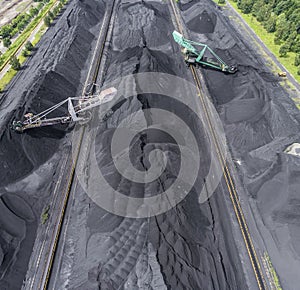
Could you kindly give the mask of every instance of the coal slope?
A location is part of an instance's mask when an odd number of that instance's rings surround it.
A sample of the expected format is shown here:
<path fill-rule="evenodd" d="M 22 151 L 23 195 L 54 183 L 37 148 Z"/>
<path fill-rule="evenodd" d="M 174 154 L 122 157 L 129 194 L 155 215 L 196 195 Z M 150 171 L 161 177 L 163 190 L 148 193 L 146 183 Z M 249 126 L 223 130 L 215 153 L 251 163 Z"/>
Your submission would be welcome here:
<path fill-rule="evenodd" d="M 192 40 L 208 43 L 228 64 L 238 64 L 238 72 L 233 75 L 227 75 L 212 70 L 200 69 L 204 75 L 208 89 L 221 116 L 232 155 L 237 164 L 241 178 L 249 196 L 253 211 L 274 266 L 279 274 L 284 289 L 295 289 L 295 283 L 299 282 L 300 252 L 300 232 L 299 213 L 300 197 L 299 193 L 300 171 L 300 157 L 296 155 L 287 154 L 285 150 L 289 145 L 300 142 L 300 115 L 289 94 L 280 84 L 280 79 L 271 72 L 262 58 L 246 39 L 236 31 L 213 2 L 201 1 L 181 1 L 180 7 Z"/>
<path fill-rule="evenodd" d="M 70 1 L 59 20 L 47 32 L 43 37 L 32 58 L 22 72 L 18 81 L 6 94 L 6 98 L 1 108 L 0 149 L 0 283 L 0 289 L 20 289 L 26 273 L 42 210 L 51 200 L 50 192 L 53 186 L 49 180 L 56 180 L 56 174 L 59 170 L 59 159 L 64 152 L 63 143 L 66 128 L 49 128 L 32 130 L 22 134 L 17 134 L 11 131 L 10 126 L 13 119 L 19 119 L 26 112 L 40 112 L 70 96 L 76 95 L 81 79 L 82 72 L 87 65 L 86 61 L 91 49 L 91 44 L 96 37 L 95 27 L 101 20 L 105 11 L 105 4 L 100 1 Z M 62 109 L 59 114 L 64 113 Z"/>
<path fill-rule="evenodd" d="M 210 160 L 208 149 L 209 141 L 199 119 L 179 101 L 162 95 L 140 94 L 122 100 L 113 109 L 113 113 L 99 126 L 96 138 L 96 156 L 101 173 L 113 189 L 127 196 L 138 198 L 145 197 L 162 193 L 175 182 L 180 166 L 180 150 L 177 143 L 167 133 L 160 130 L 142 130 L 133 139 L 129 148 L 122 150 L 118 156 L 128 154 L 134 168 L 143 171 L 150 169 L 149 159 L 150 153 L 157 149 L 167 152 L 168 162 L 165 170 L 159 178 L 152 182 L 144 183 L 134 182 L 120 174 L 113 162 L 110 149 L 113 133 L 126 117 L 129 129 L 133 129 L 138 124 L 145 124 L 146 128 L 160 121 L 155 114 L 147 113 L 145 109 L 159 108 L 172 112 L 186 122 L 196 138 L 200 149 L 200 155 L 205 165 L 199 172 L 196 184 L 182 202 L 166 213 L 150 218 L 131 218 L 121 217 L 105 211 L 91 200 L 79 189 L 71 212 L 68 231 L 65 239 L 64 256 L 57 274 L 59 278 L 55 287 L 77 289 L 246 289 L 245 282 L 235 244 L 233 240 L 229 220 L 220 187 L 208 202 L 200 204 L 198 200 L 209 166 Z M 144 72 L 162 72 L 183 77 L 188 71 L 182 59 L 179 48 L 172 40 L 173 27 L 167 4 L 160 1 L 118 1 L 117 14 L 108 59 L 105 83 L 109 83 L 119 77 Z M 165 86 L 172 91 L 173 84 L 167 84 L 162 80 L 154 86 Z M 117 204 L 113 192 L 105 195 Z M 134 81 L 126 86 L 138 87 L 139 83 Z M 130 213 L 130 204 L 121 205 Z M 170 118 L 166 125 L 173 124 L 174 119 Z M 190 167 L 194 166 L 194 160 L 190 160 Z M 183 144 L 186 136 L 182 135 Z"/>

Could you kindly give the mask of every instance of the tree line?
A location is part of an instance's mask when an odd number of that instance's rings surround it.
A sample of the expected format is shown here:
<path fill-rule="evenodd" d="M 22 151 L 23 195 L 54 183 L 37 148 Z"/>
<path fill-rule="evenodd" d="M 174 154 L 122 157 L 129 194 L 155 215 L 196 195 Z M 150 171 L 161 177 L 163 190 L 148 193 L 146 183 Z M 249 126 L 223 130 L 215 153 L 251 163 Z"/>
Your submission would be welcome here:
<path fill-rule="evenodd" d="M 274 43 L 280 45 L 279 54 L 282 57 L 286 56 L 288 52 L 292 52 L 296 53 L 294 65 L 298 67 L 298 75 L 300 75 L 300 0 L 232 0 L 237 2 L 238 8 L 245 14 L 251 14 L 261 23 L 267 32 L 275 34 Z"/>
<path fill-rule="evenodd" d="M 60 3 L 56 6 L 54 7 L 52 11 L 49 11 L 47 16 L 44 18 L 44 22 L 47 27 L 49 27 L 50 26 L 52 21 L 55 19 L 60 12 L 61 10 L 68 1 L 69 0 L 60 0 Z"/>
<path fill-rule="evenodd" d="M 60 12 L 64 6 L 68 1 L 69 0 L 60 0 L 58 5 L 57 5 L 50 11 L 48 13 L 44 20 L 45 25 L 49 27 L 51 24 L 51 23 L 57 16 Z M 10 64 L 13 70 L 18 71 L 16 70 L 20 70 L 21 66 L 19 59 L 14 55 L 10 58 Z M 33 50 L 34 48 L 33 44 L 29 41 L 28 40 L 22 52 L 22 55 L 25 57 L 29 56 Z M 49 0 L 47 1 L 43 1 L 45 2 L 49 2 Z"/>
<path fill-rule="evenodd" d="M 0 37 L 2 38 L 3 44 L 5 47 L 9 47 L 11 44 L 11 39 L 17 34 L 24 30 L 27 26 L 32 20 L 34 18 L 35 18 L 42 9 L 45 3 L 49 2 L 49 0 L 43 0 L 39 1 L 33 1 L 36 2 L 41 2 L 36 6 L 38 7 L 31 7 L 29 11 L 20 14 L 16 17 L 8 24 L 1 27 L 0 32 Z"/>

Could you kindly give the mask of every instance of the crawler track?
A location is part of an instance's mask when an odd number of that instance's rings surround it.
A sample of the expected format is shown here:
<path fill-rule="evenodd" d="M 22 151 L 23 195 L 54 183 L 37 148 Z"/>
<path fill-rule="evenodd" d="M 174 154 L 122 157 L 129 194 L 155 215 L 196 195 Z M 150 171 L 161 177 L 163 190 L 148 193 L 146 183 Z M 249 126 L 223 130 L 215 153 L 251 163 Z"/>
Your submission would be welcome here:
<path fill-rule="evenodd" d="M 71 191 L 76 180 L 76 176 L 75 172 L 78 160 L 82 147 L 82 143 L 85 132 L 85 128 L 83 126 L 77 134 L 77 143 L 72 146 L 77 149 L 71 152 L 62 172 L 63 178 L 58 181 L 61 182 L 60 186 L 56 186 L 53 194 L 54 198 L 58 198 L 60 202 L 55 202 L 61 207 L 56 210 L 60 213 L 53 220 L 47 222 L 53 222 L 54 226 L 49 224 L 46 231 L 45 239 L 39 248 L 39 253 L 38 253 L 35 266 L 37 270 L 35 272 L 33 276 L 24 287 L 26 289 L 48 289 L 50 279 L 52 272 L 54 261 L 57 251 L 57 247 L 60 237 L 65 217 L 66 210 L 69 200 Z M 105 46 L 107 39 L 111 20 L 115 6 L 116 0 L 113 0 L 107 8 L 103 21 L 99 36 L 86 81 L 83 89 L 83 93 L 89 83 L 95 84 L 99 74 L 103 57 L 105 53 Z M 93 94 L 95 89 L 95 85 L 90 91 L 89 94 Z M 49 235 L 50 242 L 46 241 L 48 233 Z M 54 229 L 52 233 L 50 233 L 53 227 Z"/>
<path fill-rule="evenodd" d="M 220 144 L 217 137 L 217 133 L 214 129 L 213 123 L 210 111 L 205 94 L 202 88 L 202 80 L 194 66 L 189 66 L 194 79 L 197 89 L 201 104 L 205 113 L 205 117 L 208 125 L 216 151 L 218 155 L 219 162 L 223 169 L 223 173 L 224 177 L 230 197 L 235 213 L 245 244 L 259 289 L 261 290 L 268 289 L 265 280 L 261 265 L 259 260 L 254 246 L 252 240 L 243 211 L 240 204 L 238 194 L 235 188 L 233 180 L 226 160 L 222 153 Z M 180 14 L 177 6 L 174 2 L 174 0 L 170 0 L 169 3 L 174 15 L 174 19 L 176 23 L 177 28 L 181 34 L 187 38 L 189 38 L 186 34 L 185 30 L 183 27 Z"/>

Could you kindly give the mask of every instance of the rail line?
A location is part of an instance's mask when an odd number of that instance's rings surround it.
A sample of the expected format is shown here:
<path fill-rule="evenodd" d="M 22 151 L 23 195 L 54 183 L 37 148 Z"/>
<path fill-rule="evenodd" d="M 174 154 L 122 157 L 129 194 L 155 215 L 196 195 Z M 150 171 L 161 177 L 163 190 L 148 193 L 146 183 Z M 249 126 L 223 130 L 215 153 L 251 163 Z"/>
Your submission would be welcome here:
<path fill-rule="evenodd" d="M 251 237 L 243 211 L 240 204 L 238 195 L 225 157 L 222 153 L 221 148 L 217 136 L 217 134 L 214 129 L 209 107 L 206 100 L 204 92 L 203 92 L 200 78 L 194 66 L 189 66 L 198 91 L 198 95 L 205 113 L 205 115 L 213 141 L 218 157 L 220 164 L 222 167 L 224 177 L 235 213 L 245 244 L 255 276 L 258 286 L 260 290 L 268 289 L 266 283 L 258 257 Z M 171 5 L 176 21 L 177 27 L 182 35 L 186 34 L 184 30 L 179 12 L 177 7 L 173 0 L 170 0 Z"/>
<path fill-rule="evenodd" d="M 38 268 L 44 250 L 48 256 L 46 263 L 44 265 L 40 265 L 42 268 L 42 272 L 38 283 L 37 288 L 33 288 L 37 273 L 31 281 L 29 289 L 44 289 L 48 289 L 50 279 L 52 271 L 58 243 L 60 236 L 70 195 L 76 176 L 76 167 L 82 146 L 83 138 L 86 130 L 83 126 L 78 135 L 76 147 L 69 161 L 69 163 L 65 170 L 66 176 L 63 180 L 66 185 L 63 189 L 58 187 L 57 190 L 62 190 L 61 206 L 60 211 L 55 221 L 55 229 L 51 237 L 51 242 L 48 250 L 44 243 L 42 244 L 38 258 L 38 265 L 34 265 Z M 101 64 L 105 49 L 105 44 L 107 40 L 108 33 L 113 12 L 115 6 L 116 0 L 112 0 L 107 8 L 99 35 L 96 46 L 87 77 L 86 81 L 83 88 L 83 92 L 86 90 L 88 83 L 95 84 L 99 75 Z M 94 92 L 96 87 L 94 85 L 89 93 L 91 96 Z M 55 196 L 59 193 L 55 194 Z"/>
<path fill-rule="evenodd" d="M 197 71 L 194 67 L 190 67 L 198 92 L 200 100 L 204 110 L 205 114 L 220 163 L 223 169 L 224 177 L 229 193 L 230 197 L 238 222 L 252 266 L 259 289 L 263 290 L 267 289 L 265 280 L 248 228 L 230 172 L 226 161 L 220 149 L 221 148 L 216 133 L 213 128 L 212 118 L 203 92 L 200 78 Z M 74 155 L 75 157 L 73 161 L 67 177 L 66 187 L 62 196 L 62 207 L 59 215 L 56 220 L 56 225 L 55 230 L 52 236 L 52 242 L 48 254 L 48 260 L 44 267 L 42 276 L 37 289 L 48 289 L 48 285 L 50 279 L 58 243 L 60 236 L 70 195 L 75 178 L 75 172 L 78 159 L 81 149 L 82 142 L 85 131 L 83 127 L 78 137 L 78 143 Z M 84 91 L 89 81 L 95 83 L 98 77 L 102 58 L 104 53 L 106 40 L 108 35 L 109 25 L 115 5 L 116 0 L 113 0 L 109 9 L 105 15 L 93 58 L 84 88 Z M 172 0 L 170 0 L 171 6 L 176 20 L 177 26 L 182 35 L 185 35 L 182 23 L 179 14 L 178 9 Z M 95 88 L 94 86 L 90 94 L 92 94 Z M 100 46 L 100 42 L 102 39 L 102 45 Z M 99 46 L 100 50 L 96 51 Z M 102 33 L 105 35 L 101 37 Z"/>

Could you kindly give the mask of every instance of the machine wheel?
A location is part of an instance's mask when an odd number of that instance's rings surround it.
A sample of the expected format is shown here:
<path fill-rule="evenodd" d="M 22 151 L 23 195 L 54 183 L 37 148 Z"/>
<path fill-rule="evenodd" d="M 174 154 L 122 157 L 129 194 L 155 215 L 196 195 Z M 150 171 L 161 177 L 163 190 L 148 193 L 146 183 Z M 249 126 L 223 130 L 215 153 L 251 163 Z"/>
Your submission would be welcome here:
<path fill-rule="evenodd" d="M 92 114 L 91 112 L 87 112 L 83 120 L 79 121 L 80 126 L 81 125 L 84 125 L 88 123 L 89 123 L 92 118 Z"/>
<path fill-rule="evenodd" d="M 23 126 L 21 122 L 19 121 L 13 121 L 12 128 L 15 132 L 19 133 L 23 133 L 24 129 L 23 131 Z"/>
<path fill-rule="evenodd" d="M 85 89 L 84 94 L 85 96 L 89 96 L 92 92 L 94 85 L 94 83 L 90 83 L 92 84 L 88 84 Z"/>

